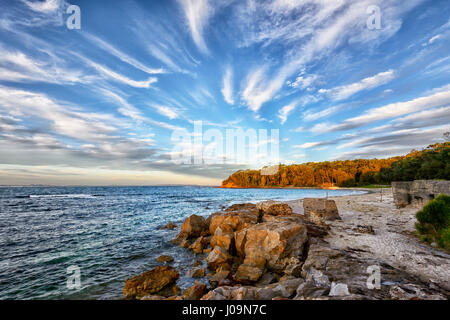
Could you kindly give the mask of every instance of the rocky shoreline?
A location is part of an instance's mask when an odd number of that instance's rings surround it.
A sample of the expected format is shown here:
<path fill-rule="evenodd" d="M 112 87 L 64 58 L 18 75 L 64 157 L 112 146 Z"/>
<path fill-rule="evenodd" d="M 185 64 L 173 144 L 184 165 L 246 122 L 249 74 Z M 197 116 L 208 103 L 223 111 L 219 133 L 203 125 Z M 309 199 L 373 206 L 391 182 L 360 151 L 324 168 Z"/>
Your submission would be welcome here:
<path fill-rule="evenodd" d="M 179 272 L 170 266 L 173 257 L 163 255 L 158 261 L 163 265 L 126 280 L 123 294 L 125 299 L 158 300 L 244 300 L 363 299 L 448 299 L 450 295 L 450 255 L 419 242 L 411 243 L 414 238 L 411 228 L 413 212 L 407 209 L 396 209 L 393 205 L 392 194 L 387 190 L 382 203 L 378 200 L 379 195 L 372 192 L 364 195 L 339 197 L 326 199 L 305 199 L 284 203 L 267 201 L 256 204 L 235 204 L 206 218 L 196 215 L 190 216 L 183 224 L 180 231 L 172 243 L 191 251 L 197 258 L 188 274 L 191 278 L 202 279 L 182 292 L 176 283 L 180 276 Z M 380 247 L 388 237 L 406 237 L 389 243 L 392 247 Z M 176 227 L 170 223 L 163 228 L 170 230 Z M 373 270 L 380 270 L 379 282 L 377 279 Z M 414 253 L 420 258 L 415 259 L 407 258 Z M 392 225 L 397 225 L 401 230 L 393 230 Z M 401 248 L 408 242 L 410 247 Z"/>

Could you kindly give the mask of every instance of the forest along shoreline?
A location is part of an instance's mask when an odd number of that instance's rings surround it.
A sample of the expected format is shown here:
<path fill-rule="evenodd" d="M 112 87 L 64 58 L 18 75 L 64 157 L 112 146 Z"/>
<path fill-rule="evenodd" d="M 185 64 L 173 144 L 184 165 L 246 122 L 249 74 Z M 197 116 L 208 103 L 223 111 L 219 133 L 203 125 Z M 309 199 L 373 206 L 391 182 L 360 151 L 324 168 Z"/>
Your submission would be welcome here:
<path fill-rule="evenodd" d="M 296 200 L 284 202 L 266 201 L 255 204 L 235 204 L 206 218 L 196 215 L 190 216 L 180 227 L 170 223 L 164 228 L 175 235 L 173 243 L 193 252 L 194 260 L 186 275 L 170 266 L 175 257 L 165 256 L 158 258 L 162 265 L 126 280 L 123 292 L 124 299 L 163 300 L 192 300 L 243 299 L 247 300 L 318 299 L 422 299 L 445 300 L 450 297 L 450 255 L 446 252 L 421 242 L 414 229 L 416 208 L 397 209 L 394 203 L 391 189 L 384 189 L 382 202 L 379 190 L 357 188 L 368 192 L 361 195 L 352 195 L 336 197 Z M 197 280 L 193 286 L 181 291 L 177 284 L 179 277 L 189 276 Z M 377 267 L 380 272 L 379 283 L 377 287 Z"/>

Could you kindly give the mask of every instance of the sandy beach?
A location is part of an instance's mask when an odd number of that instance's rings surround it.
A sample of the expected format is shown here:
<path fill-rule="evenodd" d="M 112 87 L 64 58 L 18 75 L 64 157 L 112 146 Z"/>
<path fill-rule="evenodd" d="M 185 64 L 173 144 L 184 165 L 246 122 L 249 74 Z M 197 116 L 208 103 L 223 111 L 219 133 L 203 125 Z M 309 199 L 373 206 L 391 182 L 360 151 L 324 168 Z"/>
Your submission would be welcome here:
<path fill-rule="evenodd" d="M 323 239 L 336 249 L 356 251 L 361 259 L 371 259 L 404 271 L 410 275 L 432 286 L 434 285 L 450 292 L 450 255 L 443 250 L 431 246 L 421 241 L 415 231 L 414 225 L 416 221 L 415 215 L 418 209 L 409 207 L 407 208 L 397 209 L 393 200 L 392 189 L 383 189 L 382 202 L 380 195 L 380 189 L 358 189 L 368 191 L 368 194 L 351 196 L 333 197 L 328 198 L 335 200 L 342 220 L 330 221 L 330 233 Z M 303 200 L 287 201 L 295 213 L 303 214 Z M 374 234 L 368 231 L 372 229 Z"/>

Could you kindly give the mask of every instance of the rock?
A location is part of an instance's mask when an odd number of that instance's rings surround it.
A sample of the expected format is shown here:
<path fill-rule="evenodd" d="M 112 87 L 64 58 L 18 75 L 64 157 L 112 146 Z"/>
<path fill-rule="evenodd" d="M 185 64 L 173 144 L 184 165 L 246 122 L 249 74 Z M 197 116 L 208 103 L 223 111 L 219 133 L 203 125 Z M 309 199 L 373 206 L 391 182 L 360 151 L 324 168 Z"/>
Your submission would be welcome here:
<path fill-rule="evenodd" d="M 197 282 L 197 280 L 194 285 L 187 289 L 183 292 L 183 296 L 184 300 L 199 300 L 205 293 L 207 288 L 205 284 L 201 282 Z"/>
<path fill-rule="evenodd" d="M 235 275 L 235 279 L 240 282 L 245 283 L 257 282 L 262 275 L 264 271 L 264 267 L 250 265 L 244 263 L 239 266 Z"/>
<path fill-rule="evenodd" d="M 193 214 L 185 220 L 181 227 L 181 230 L 176 239 L 179 240 L 183 240 L 191 238 L 196 238 L 202 235 L 203 235 L 204 232 L 208 230 L 208 226 L 204 218 L 200 216 Z"/>
<path fill-rule="evenodd" d="M 350 295 L 347 284 L 331 282 L 331 288 L 329 294 L 329 296 L 346 296 Z"/>
<path fill-rule="evenodd" d="M 150 295 L 154 295 L 162 290 L 166 287 L 174 283 L 179 277 L 179 273 L 174 268 L 167 266 L 160 266 L 148 271 L 147 271 L 140 275 L 127 279 L 124 286 L 123 295 L 128 298 L 137 298 Z"/>
<path fill-rule="evenodd" d="M 160 229 L 162 230 L 167 229 L 172 229 L 176 228 L 176 225 L 174 223 L 170 222 L 168 223 L 164 226 Z"/>
<path fill-rule="evenodd" d="M 307 239 L 306 228 L 304 225 L 281 219 L 284 217 L 279 217 L 279 219 L 254 225 L 235 234 L 236 249 L 244 258 L 243 264 L 239 267 L 235 277 L 236 280 L 246 282 L 251 278 L 251 281 L 257 281 L 264 272 L 266 268 L 270 271 L 282 272 L 289 263 L 292 256 L 298 258 L 302 256 L 304 246 Z"/>
<path fill-rule="evenodd" d="M 194 253 L 199 254 L 203 253 L 203 251 L 206 247 L 208 242 L 206 237 L 200 236 L 193 244 L 189 246 L 189 249 L 193 251 Z"/>
<path fill-rule="evenodd" d="M 230 225 L 225 224 L 225 225 L 218 226 L 215 230 L 214 235 L 211 239 L 211 247 L 213 248 L 217 246 L 219 246 L 226 250 L 226 251 L 230 252 L 233 247 L 234 249 L 234 231 Z"/>
<path fill-rule="evenodd" d="M 229 279 L 222 279 L 224 280 L 220 280 L 217 286 L 231 286 L 233 283 L 233 281 Z"/>
<path fill-rule="evenodd" d="M 163 255 L 159 256 L 156 260 L 159 262 L 168 262 L 166 263 L 174 261 L 174 258 L 170 256 L 166 255 Z"/>
<path fill-rule="evenodd" d="M 294 278 L 287 280 L 283 281 L 270 285 L 271 286 L 274 293 L 275 297 L 288 298 L 292 297 L 296 292 L 296 290 L 303 282 L 304 284 L 304 280 L 300 278 Z"/>
<path fill-rule="evenodd" d="M 368 225 L 359 225 L 353 230 L 359 233 L 363 233 L 368 234 L 375 235 L 375 232 L 372 226 Z"/>
<path fill-rule="evenodd" d="M 288 204 L 284 203 L 276 203 L 273 201 L 266 201 L 261 203 L 260 203 L 256 206 L 263 211 L 263 214 L 274 216 L 288 216 L 293 214 L 292 209 Z"/>
<path fill-rule="evenodd" d="M 158 295 L 149 295 L 145 296 L 139 299 L 142 300 L 163 300 L 167 297 L 160 296 Z"/>
<path fill-rule="evenodd" d="M 396 300 L 447 300 L 447 298 L 442 295 L 438 294 L 434 294 L 428 293 L 424 290 L 418 286 L 413 284 L 398 284 L 400 285 L 395 285 L 390 288 L 389 293 L 391 299 Z"/>
<path fill-rule="evenodd" d="M 180 242 L 180 246 L 183 248 L 187 248 L 186 249 L 190 247 L 191 245 L 189 241 L 185 239 L 186 240 L 183 240 Z"/>
<path fill-rule="evenodd" d="M 410 206 L 410 205 L 415 207 L 420 208 L 429 201 L 435 198 L 441 194 L 445 194 L 450 195 L 450 181 L 430 180 L 414 180 L 416 181 L 398 182 L 392 182 L 392 191 L 395 204 L 399 208 Z"/>
<path fill-rule="evenodd" d="M 274 274 L 270 273 L 265 273 L 259 280 L 257 284 L 258 286 L 262 286 L 271 284 L 278 281 L 277 277 Z"/>
<path fill-rule="evenodd" d="M 224 287 L 219 287 L 211 291 L 207 294 L 200 299 L 202 300 L 255 300 L 257 297 L 257 289 L 253 287 L 236 287 L 222 286 Z"/>
<path fill-rule="evenodd" d="M 257 210 L 255 205 L 250 205 L 245 204 L 242 209 L 236 209 L 240 206 L 234 205 L 229 208 L 223 213 L 216 213 L 212 215 L 209 219 L 209 231 L 213 236 L 217 227 L 223 227 L 226 225 L 232 229 L 221 229 L 226 232 L 233 231 L 238 231 L 246 228 L 259 222 L 259 210 Z"/>
<path fill-rule="evenodd" d="M 177 285 L 173 284 L 163 288 L 162 290 L 158 292 L 158 295 L 166 297 L 170 297 L 177 296 L 181 291 L 181 290 Z"/>
<path fill-rule="evenodd" d="M 192 278 L 200 278 L 205 277 L 206 273 L 206 272 L 205 268 L 198 268 L 190 271 L 189 274 Z"/>
<path fill-rule="evenodd" d="M 265 288 L 258 288 L 256 292 L 257 300 L 271 300 L 276 296 L 275 291 L 271 288 L 263 287 Z"/>
<path fill-rule="evenodd" d="M 214 274 L 209 277 L 209 283 L 214 287 L 215 287 L 222 281 L 226 279 L 230 276 L 230 271 L 226 270 L 224 270 Z"/>
<path fill-rule="evenodd" d="M 340 218 L 336 204 L 334 200 L 330 200 L 321 198 L 304 198 L 303 203 L 304 213 L 306 217 L 313 222 L 320 225 L 325 223 L 325 221 L 330 220 L 335 220 Z"/>
<path fill-rule="evenodd" d="M 228 264 L 232 262 L 232 256 L 224 249 L 222 247 L 216 246 L 209 254 L 207 258 L 206 259 L 209 268 L 215 270 L 224 264 Z"/>
<path fill-rule="evenodd" d="M 224 296 L 213 290 L 211 291 L 210 291 L 201 298 L 200 300 L 228 300 Z"/>
<path fill-rule="evenodd" d="M 195 267 L 203 265 L 203 262 L 201 260 L 197 260 L 193 263 L 193 267 Z"/>

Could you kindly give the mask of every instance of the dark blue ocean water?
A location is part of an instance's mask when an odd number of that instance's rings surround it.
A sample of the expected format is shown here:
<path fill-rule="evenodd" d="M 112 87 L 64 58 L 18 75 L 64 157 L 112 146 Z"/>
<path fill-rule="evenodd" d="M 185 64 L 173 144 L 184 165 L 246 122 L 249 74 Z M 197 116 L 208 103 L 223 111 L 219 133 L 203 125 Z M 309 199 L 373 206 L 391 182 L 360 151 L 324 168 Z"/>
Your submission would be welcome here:
<path fill-rule="evenodd" d="M 185 218 L 194 213 L 205 217 L 214 212 L 234 203 L 255 202 L 268 199 L 279 200 L 290 200 L 308 197 L 325 197 L 325 190 L 309 189 L 224 189 L 186 186 L 182 187 L 0 187 L 0 299 L 121 299 L 124 279 L 159 265 L 155 260 L 159 255 L 168 254 L 176 259 L 172 265 L 180 271 L 181 277 L 177 284 L 182 288 L 188 287 L 193 281 L 186 274 L 197 257 L 189 251 L 171 244 L 170 240 L 174 238 Z M 66 269 L 70 266 L 79 266 L 81 274 L 81 289 L 68 289 L 66 283 L 69 276 Z M 360 193 L 352 190 L 329 190 L 330 196 Z M 158 230 L 169 221 L 175 222 L 179 228 L 172 230 Z"/>

